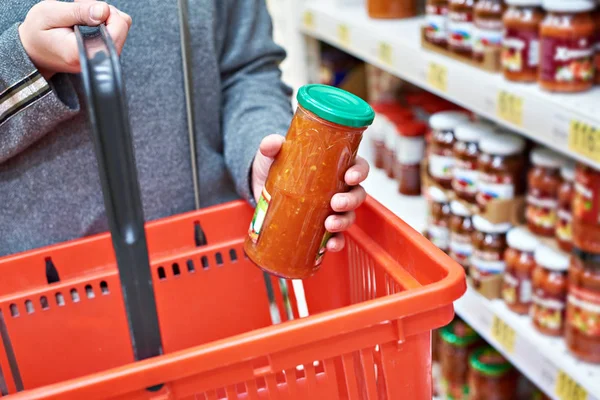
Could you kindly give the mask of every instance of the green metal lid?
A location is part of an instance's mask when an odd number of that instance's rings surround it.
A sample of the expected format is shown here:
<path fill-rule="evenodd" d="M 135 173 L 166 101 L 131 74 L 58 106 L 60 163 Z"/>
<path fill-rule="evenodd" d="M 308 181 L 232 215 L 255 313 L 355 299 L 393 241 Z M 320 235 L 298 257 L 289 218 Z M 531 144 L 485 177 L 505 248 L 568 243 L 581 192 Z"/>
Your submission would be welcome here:
<path fill-rule="evenodd" d="M 370 105 L 359 97 L 344 90 L 330 86 L 318 84 L 310 84 L 300 88 L 297 95 L 297 99 L 301 107 L 330 122 L 350 127 L 365 127 L 370 125 L 373 121 L 375 114 Z"/>
<path fill-rule="evenodd" d="M 470 357 L 470 364 L 473 369 L 487 376 L 498 377 L 503 375 L 510 371 L 513 368 L 511 364 L 507 361 L 493 348 L 488 346 L 477 349 Z"/>
<path fill-rule="evenodd" d="M 479 340 L 478 334 L 470 327 L 466 324 L 460 321 L 455 321 L 447 325 L 440 329 L 440 336 L 443 341 L 455 346 L 460 347 L 464 347 L 474 343 Z"/>

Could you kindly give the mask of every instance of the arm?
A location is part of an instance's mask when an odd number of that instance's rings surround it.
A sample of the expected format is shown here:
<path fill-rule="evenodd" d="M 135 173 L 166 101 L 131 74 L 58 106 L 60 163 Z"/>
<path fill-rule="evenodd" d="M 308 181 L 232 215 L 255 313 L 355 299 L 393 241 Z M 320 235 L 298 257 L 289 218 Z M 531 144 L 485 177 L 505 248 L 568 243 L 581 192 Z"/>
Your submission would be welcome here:
<path fill-rule="evenodd" d="M 285 57 L 285 52 L 273 42 L 271 21 L 266 8 L 264 0 L 221 0 L 228 5 L 223 5 L 222 20 L 217 20 L 217 24 L 227 31 L 223 35 L 223 46 L 221 50 L 220 63 L 223 99 L 222 110 L 222 126 L 224 138 L 225 161 L 234 180 L 238 193 L 247 200 L 253 201 L 250 177 L 252 164 L 262 139 L 273 133 L 286 134 L 292 116 L 290 100 L 291 90 L 281 82 L 281 74 L 278 65 Z"/>

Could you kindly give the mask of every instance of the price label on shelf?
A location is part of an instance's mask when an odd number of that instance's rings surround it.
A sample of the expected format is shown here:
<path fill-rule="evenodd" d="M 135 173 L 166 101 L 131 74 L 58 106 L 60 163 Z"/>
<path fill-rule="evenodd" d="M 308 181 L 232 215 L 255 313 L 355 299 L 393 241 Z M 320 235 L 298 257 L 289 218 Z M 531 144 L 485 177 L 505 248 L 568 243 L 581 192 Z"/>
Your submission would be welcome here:
<path fill-rule="evenodd" d="M 393 51 L 392 46 L 388 43 L 384 42 L 380 42 L 378 52 L 378 57 L 381 62 L 388 65 L 393 65 Z"/>
<path fill-rule="evenodd" d="M 507 324 L 501 319 L 498 316 L 494 315 L 491 327 L 491 335 L 503 348 L 503 349 L 509 353 L 513 353 L 515 348 L 516 333 L 514 329 Z"/>
<path fill-rule="evenodd" d="M 427 75 L 427 83 L 433 87 L 443 92 L 447 92 L 448 79 L 448 75 L 446 67 L 440 64 L 434 62 L 430 62 L 428 66 Z"/>
<path fill-rule="evenodd" d="M 508 122 L 518 126 L 522 126 L 523 106 L 523 99 L 518 96 L 502 90 L 498 92 L 497 103 L 497 113 L 498 117 Z"/>
<path fill-rule="evenodd" d="M 303 23 L 306 28 L 310 29 L 314 29 L 315 25 L 314 20 L 314 14 L 310 11 L 305 11 L 303 15 Z"/>
<path fill-rule="evenodd" d="M 555 393 L 559 400 L 588 400 L 588 395 L 585 389 L 583 388 L 568 375 L 562 371 L 559 371 L 556 382 Z"/>
<path fill-rule="evenodd" d="M 350 31 L 347 25 L 341 24 L 337 26 L 338 41 L 344 46 L 349 46 L 350 42 Z"/>
<path fill-rule="evenodd" d="M 569 150 L 591 159 L 596 162 L 600 162 L 600 128 L 592 126 L 577 120 L 570 121 L 568 141 Z"/>

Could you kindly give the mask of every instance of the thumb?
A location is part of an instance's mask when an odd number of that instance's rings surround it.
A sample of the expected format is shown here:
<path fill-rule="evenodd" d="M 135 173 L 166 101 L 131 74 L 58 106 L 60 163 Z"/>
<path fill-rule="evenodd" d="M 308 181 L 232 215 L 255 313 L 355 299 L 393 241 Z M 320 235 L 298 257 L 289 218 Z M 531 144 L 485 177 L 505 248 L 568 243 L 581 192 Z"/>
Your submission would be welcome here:
<path fill-rule="evenodd" d="M 271 135 L 264 138 L 261 143 L 258 151 L 252 166 L 252 188 L 256 198 L 258 197 L 266 180 L 271 166 L 274 161 L 274 157 L 279 153 L 285 141 L 284 137 L 280 135 Z"/>
<path fill-rule="evenodd" d="M 278 154 L 282 147 L 285 140 L 284 136 L 274 134 L 268 136 L 263 139 L 260 145 L 260 153 L 266 157 L 270 158 L 274 158 Z"/>
<path fill-rule="evenodd" d="M 103 2 L 91 1 L 70 3 L 59 1 L 44 1 L 39 4 L 38 13 L 43 22 L 44 29 L 72 27 L 78 25 L 96 26 L 106 21 L 110 14 L 109 5 Z"/>

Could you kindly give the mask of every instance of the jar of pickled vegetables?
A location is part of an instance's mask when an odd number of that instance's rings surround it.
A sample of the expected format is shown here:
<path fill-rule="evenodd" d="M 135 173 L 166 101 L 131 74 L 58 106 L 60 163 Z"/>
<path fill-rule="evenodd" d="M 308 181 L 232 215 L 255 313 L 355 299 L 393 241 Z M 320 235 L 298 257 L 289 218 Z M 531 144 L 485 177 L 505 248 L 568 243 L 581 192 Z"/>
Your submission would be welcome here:
<path fill-rule="evenodd" d="M 325 230 L 325 219 L 333 213 L 330 203 L 334 194 L 348 189 L 344 179 L 345 173 L 354 161 L 364 131 L 374 120 L 374 111 L 367 103 L 358 97 L 341 89 L 323 85 L 307 85 L 300 88 L 297 97 L 299 105 L 288 132 L 286 141 L 271 167 L 265 186 L 260 196 L 244 247 L 249 258 L 262 269 L 278 276 L 290 279 L 300 279 L 309 277 L 317 271 L 322 262 L 330 233 Z"/>
<path fill-rule="evenodd" d="M 469 386 L 470 390 L 468 400 L 513 400 L 517 398 L 518 374 L 512 365 L 494 349 L 492 347 L 486 346 L 475 351 L 470 358 Z"/>

